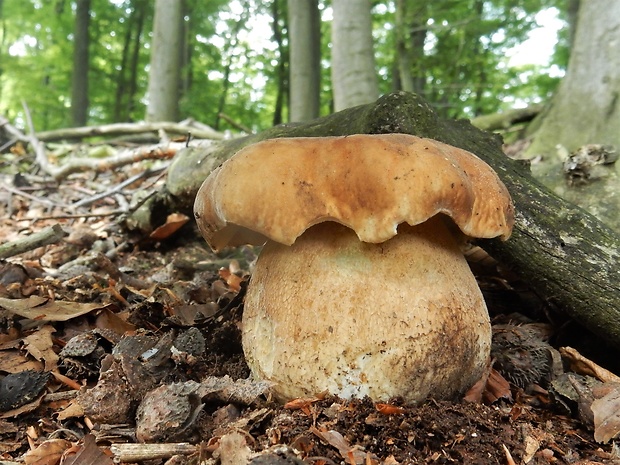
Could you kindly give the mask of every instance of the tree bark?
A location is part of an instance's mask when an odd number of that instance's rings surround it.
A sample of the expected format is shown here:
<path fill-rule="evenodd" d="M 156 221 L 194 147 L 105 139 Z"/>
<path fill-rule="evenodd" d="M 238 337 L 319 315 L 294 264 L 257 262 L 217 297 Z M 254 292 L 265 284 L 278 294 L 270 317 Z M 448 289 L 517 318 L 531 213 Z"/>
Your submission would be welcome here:
<path fill-rule="evenodd" d="M 153 35 L 151 45 L 151 54 L 148 90 L 148 101 L 146 119 L 151 122 L 162 121 L 177 121 L 179 112 L 178 103 L 180 79 L 180 60 L 179 51 L 183 33 L 182 24 L 183 19 L 182 15 L 183 9 L 182 0 L 156 0 L 155 5 Z"/>
<path fill-rule="evenodd" d="M 379 96 L 378 81 L 375 65 L 372 31 L 371 8 L 370 0 L 333 0 L 332 5 L 333 10 L 332 31 L 332 85 L 335 111 L 374 101 Z"/>
<path fill-rule="evenodd" d="M 73 73 L 72 82 L 72 98 L 71 102 L 72 120 L 74 126 L 83 126 L 87 124 L 89 103 L 88 94 L 89 45 L 90 0 L 78 0 L 76 4 L 76 9 L 74 39 Z"/>
<path fill-rule="evenodd" d="M 283 112 L 285 103 L 285 99 L 288 94 L 289 83 L 288 82 L 287 70 L 289 63 L 289 52 L 288 47 L 285 43 L 283 29 L 288 29 L 286 22 L 286 14 L 282 14 L 282 10 L 286 0 L 273 0 L 271 7 L 272 13 L 272 24 L 273 36 L 278 48 L 279 59 L 276 69 L 277 87 L 276 100 L 274 108 L 273 125 L 284 123 L 283 116 Z M 281 24 L 282 17 L 284 24 Z"/>
<path fill-rule="evenodd" d="M 317 0 L 288 0 L 289 43 L 290 55 L 290 84 L 289 121 L 295 122 L 313 119 L 319 116 L 320 102 L 320 83 L 321 67 L 320 60 L 321 56 L 320 51 L 321 40 L 320 31 L 320 14 Z"/>
<path fill-rule="evenodd" d="M 396 45 L 398 76 L 402 90 L 424 95 L 425 75 L 419 62 L 424 55 L 424 45 L 428 30 L 426 24 L 428 17 L 428 2 L 413 3 L 407 0 L 397 0 L 395 13 Z"/>
<path fill-rule="evenodd" d="M 552 303 L 555 307 L 605 340 L 620 348 L 620 252 L 620 237 L 613 231 L 579 208 L 559 198 L 531 177 L 526 165 L 504 156 L 500 137 L 475 129 L 468 121 L 441 120 L 426 101 L 413 94 L 397 92 L 382 97 L 375 103 L 352 108 L 302 124 L 278 126 L 252 136 L 224 142 L 214 150 L 204 151 L 188 150 L 178 156 L 170 167 L 167 183 L 167 192 L 153 202 L 172 208 L 191 208 L 197 189 L 210 171 L 245 145 L 269 138 L 284 137 L 344 135 L 359 133 L 406 133 L 438 140 L 464 149 L 476 154 L 494 168 L 511 193 L 516 208 L 516 225 L 509 241 L 487 240 L 479 242 L 489 253 L 521 276 L 538 293 Z"/>
<path fill-rule="evenodd" d="M 148 3 L 146 0 L 135 0 L 134 6 L 136 13 L 136 23 L 134 27 L 134 37 L 131 58 L 129 67 L 130 75 L 128 80 L 127 107 L 126 111 L 128 120 L 132 121 L 135 117 L 133 113 L 136 107 L 137 98 L 139 65 L 140 51 L 142 47 L 142 38 L 144 31 L 145 18 L 147 13 Z"/>
<path fill-rule="evenodd" d="M 556 144 L 560 144 L 570 151 L 583 145 L 593 143 L 620 146 L 620 107 L 619 103 L 620 87 L 620 55 L 617 51 L 617 45 L 620 41 L 620 1 L 592 0 L 580 3 L 575 35 L 566 74 L 559 86 L 548 111 L 541 114 L 540 124 L 527 151 L 531 156 L 555 151 Z"/>

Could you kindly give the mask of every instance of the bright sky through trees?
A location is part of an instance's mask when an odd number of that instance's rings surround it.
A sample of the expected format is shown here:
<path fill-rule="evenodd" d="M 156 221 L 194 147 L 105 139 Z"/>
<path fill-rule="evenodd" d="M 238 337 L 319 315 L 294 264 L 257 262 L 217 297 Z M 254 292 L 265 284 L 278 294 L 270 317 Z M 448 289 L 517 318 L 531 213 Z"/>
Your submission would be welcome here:
<path fill-rule="evenodd" d="M 515 47 L 508 53 L 509 58 L 509 66 L 518 66 L 528 64 L 534 64 L 543 66 L 548 65 L 556 43 L 558 31 L 563 27 L 563 23 L 558 17 L 558 10 L 555 8 L 549 8 L 542 11 L 536 15 L 536 20 L 539 25 L 539 27 L 530 32 L 527 40 L 521 44 Z"/>

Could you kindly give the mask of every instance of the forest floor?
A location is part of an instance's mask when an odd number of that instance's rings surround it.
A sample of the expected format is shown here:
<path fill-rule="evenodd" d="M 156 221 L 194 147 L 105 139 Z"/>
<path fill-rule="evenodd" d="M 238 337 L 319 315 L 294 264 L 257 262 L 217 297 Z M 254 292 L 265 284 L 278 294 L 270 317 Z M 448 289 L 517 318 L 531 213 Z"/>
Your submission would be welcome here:
<path fill-rule="evenodd" d="M 588 347 L 583 332 L 569 322 L 549 317 L 552 310 L 528 291 L 527 284 L 502 270 L 501 264 L 472 262 L 495 323 L 519 321 L 543 329 L 540 342 L 512 347 L 513 353 L 497 353 L 518 370 L 520 360 L 527 366 L 532 352 L 548 345 L 546 372 L 524 380 L 504 364 L 502 375 L 494 371 L 495 387 L 490 382 L 466 398 L 450 401 L 430 399 L 413 407 L 397 400 L 378 405 L 367 399 L 349 401 L 320 394 L 281 406 L 270 399 L 267 385 L 249 380 L 240 339 L 243 296 L 257 251 L 248 247 L 215 256 L 199 236 L 193 219 L 175 214 L 153 233 L 128 232 L 116 211 L 134 192 L 160 189 L 163 179 L 141 180 L 98 200 L 94 197 L 143 169 L 142 165 L 97 176 L 83 172 L 56 184 L 35 173 L 31 161 L 18 157 L 0 167 L 0 244 L 21 240 L 24 236 L 59 223 L 68 236 L 0 262 L 0 461 L 45 464 L 66 463 L 127 463 L 316 464 L 575 464 L 620 463 L 620 452 L 613 441 L 619 408 L 610 400 L 602 407 L 612 428 L 601 423 L 600 398 L 589 380 L 606 386 L 614 383 L 599 376 L 588 376 L 551 354 L 561 346 Z M 577 395 L 565 394 L 552 380 L 566 375 Z M 75 204 L 92 197 L 93 203 Z"/>

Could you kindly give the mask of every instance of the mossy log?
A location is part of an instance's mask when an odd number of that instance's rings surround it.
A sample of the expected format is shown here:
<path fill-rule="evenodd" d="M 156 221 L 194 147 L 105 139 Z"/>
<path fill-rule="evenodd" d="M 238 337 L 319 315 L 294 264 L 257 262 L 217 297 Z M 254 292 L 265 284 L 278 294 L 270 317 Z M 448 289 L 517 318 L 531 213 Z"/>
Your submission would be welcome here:
<path fill-rule="evenodd" d="M 442 120 L 423 99 L 413 94 L 398 92 L 384 96 L 374 103 L 345 110 L 323 118 L 300 124 L 278 126 L 255 135 L 220 143 L 209 152 L 190 152 L 179 154 L 169 173 L 167 197 L 168 209 L 173 199 L 175 208 L 191 208 L 195 194 L 202 181 L 213 168 L 244 146 L 267 138 L 284 137 L 342 135 L 358 133 L 406 133 L 438 140 L 467 150 L 479 156 L 495 169 L 510 191 L 515 205 L 516 223 L 512 236 L 508 241 L 490 240 L 479 241 L 483 248 L 522 277 L 537 293 L 579 323 L 616 347 L 620 349 L 620 238 L 615 232 L 581 209 L 556 196 L 531 176 L 527 165 L 510 159 L 503 154 L 501 138 L 475 128 L 467 121 Z"/>

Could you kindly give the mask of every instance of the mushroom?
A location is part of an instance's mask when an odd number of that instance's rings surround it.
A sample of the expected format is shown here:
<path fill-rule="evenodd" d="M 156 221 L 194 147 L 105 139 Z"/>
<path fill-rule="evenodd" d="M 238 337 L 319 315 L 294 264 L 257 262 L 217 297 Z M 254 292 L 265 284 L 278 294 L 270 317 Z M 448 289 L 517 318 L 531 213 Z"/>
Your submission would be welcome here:
<path fill-rule="evenodd" d="M 397 396 L 414 403 L 427 397 L 452 398 L 464 392 L 481 377 L 490 359 L 491 329 L 485 302 L 460 248 L 463 238 L 509 238 L 514 221 L 510 195 L 494 171 L 475 155 L 434 140 L 399 134 L 312 138 L 286 138 L 267 140 L 244 148 L 211 173 L 200 188 L 195 201 L 195 216 L 202 235 L 215 251 L 227 246 L 266 243 L 257 261 L 245 299 L 242 335 L 243 349 L 253 377 L 274 383 L 274 395 L 281 401 L 325 391 L 344 398 L 368 397 L 380 402 Z"/>

